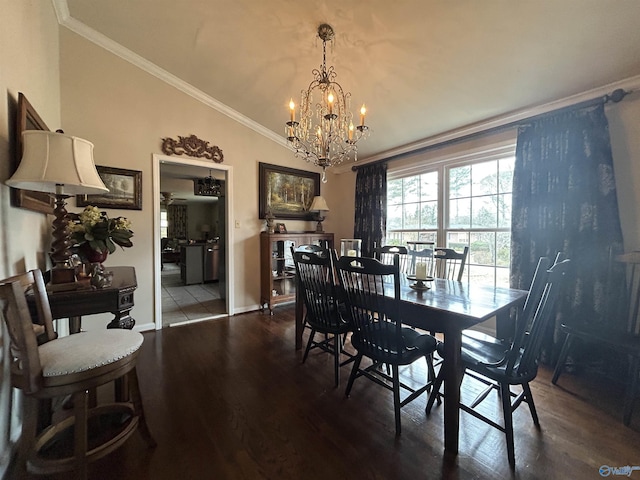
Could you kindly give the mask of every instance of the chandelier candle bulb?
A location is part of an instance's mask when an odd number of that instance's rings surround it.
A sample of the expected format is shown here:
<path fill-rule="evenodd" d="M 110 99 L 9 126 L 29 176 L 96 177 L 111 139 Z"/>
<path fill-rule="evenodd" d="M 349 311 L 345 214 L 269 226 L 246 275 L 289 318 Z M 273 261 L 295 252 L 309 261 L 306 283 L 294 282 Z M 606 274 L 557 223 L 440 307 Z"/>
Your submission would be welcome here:
<path fill-rule="evenodd" d="M 295 105 L 292 99 L 291 99 L 289 104 L 290 110 L 290 114 L 292 124 L 295 120 Z M 289 135 L 292 136 L 294 135 Z"/>
<path fill-rule="evenodd" d="M 360 114 L 361 126 L 364 127 L 365 125 L 365 121 L 366 109 L 365 104 L 363 104 L 360 110 Z"/>
<path fill-rule="evenodd" d="M 333 112 L 334 97 L 332 92 L 329 92 L 327 99 L 328 101 L 328 109 L 330 116 Z"/>
<path fill-rule="evenodd" d="M 353 139 L 354 126 L 352 122 L 350 122 L 349 127 L 348 135 L 348 139 L 350 142 L 354 140 Z"/>

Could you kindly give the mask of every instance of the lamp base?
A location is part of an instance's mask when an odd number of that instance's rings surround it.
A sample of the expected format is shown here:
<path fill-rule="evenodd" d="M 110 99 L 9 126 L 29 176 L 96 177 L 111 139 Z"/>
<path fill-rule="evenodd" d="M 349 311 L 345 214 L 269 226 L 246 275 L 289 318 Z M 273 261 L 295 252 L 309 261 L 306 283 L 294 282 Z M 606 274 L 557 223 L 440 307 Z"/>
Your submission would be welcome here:
<path fill-rule="evenodd" d="M 323 227 L 322 225 L 322 221 L 318 221 L 316 227 L 316 233 L 324 233 Z"/>
<path fill-rule="evenodd" d="M 51 270 L 51 278 L 50 280 L 51 284 L 60 284 L 71 283 L 76 281 L 75 274 L 75 269 L 70 267 L 62 266 L 64 265 L 57 264 Z"/>

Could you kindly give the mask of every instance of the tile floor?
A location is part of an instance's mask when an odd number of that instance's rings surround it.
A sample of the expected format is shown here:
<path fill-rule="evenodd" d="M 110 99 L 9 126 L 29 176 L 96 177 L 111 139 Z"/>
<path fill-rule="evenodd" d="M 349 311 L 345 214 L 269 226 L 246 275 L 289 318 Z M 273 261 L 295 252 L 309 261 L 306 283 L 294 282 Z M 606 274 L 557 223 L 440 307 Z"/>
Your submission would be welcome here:
<path fill-rule="evenodd" d="M 225 302 L 220 296 L 218 282 L 199 284 L 184 286 L 180 279 L 180 270 L 178 265 L 171 263 L 165 263 L 161 276 L 162 294 L 162 327 L 179 324 L 185 322 L 212 318 L 226 314 L 226 307 Z"/>

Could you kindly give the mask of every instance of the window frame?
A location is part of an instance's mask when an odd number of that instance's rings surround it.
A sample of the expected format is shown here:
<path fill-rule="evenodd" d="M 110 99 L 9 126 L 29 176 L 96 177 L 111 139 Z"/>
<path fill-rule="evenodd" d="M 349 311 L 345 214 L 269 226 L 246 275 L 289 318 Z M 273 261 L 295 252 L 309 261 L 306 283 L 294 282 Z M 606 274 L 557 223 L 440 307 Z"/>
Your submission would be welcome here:
<path fill-rule="evenodd" d="M 515 157 L 516 137 L 511 138 L 473 149 L 461 149 L 451 154 L 430 157 L 424 155 L 407 165 L 394 167 L 391 163 L 386 174 L 388 181 L 434 172 L 438 173 L 437 226 L 435 233 L 437 245 L 449 246 L 448 240 L 451 233 L 461 232 L 467 234 L 467 245 L 471 245 L 471 238 L 474 233 L 495 233 L 494 242 L 497 242 L 497 234 L 502 232 L 511 233 L 511 227 L 503 227 L 487 228 L 483 227 L 473 228 L 451 228 L 449 224 L 450 199 L 449 188 L 449 171 L 455 168 L 492 161 L 497 161 L 504 158 Z M 399 232 L 401 236 L 406 232 L 418 232 L 418 237 L 422 231 L 426 234 L 432 233 L 434 229 L 394 229 L 393 232 Z M 503 268 L 496 258 L 490 268 L 494 269 L 494 286 L 497 280 L 498 269 Z M 468 282 L 470 272 L 473 267 L 469 262 L 469 268 L 465 268 L 465 278 Z M 389 230 L 387 230 L 385 240 L 389 238 Z M 510 265 L 506 265 L 507 271 Z"/>

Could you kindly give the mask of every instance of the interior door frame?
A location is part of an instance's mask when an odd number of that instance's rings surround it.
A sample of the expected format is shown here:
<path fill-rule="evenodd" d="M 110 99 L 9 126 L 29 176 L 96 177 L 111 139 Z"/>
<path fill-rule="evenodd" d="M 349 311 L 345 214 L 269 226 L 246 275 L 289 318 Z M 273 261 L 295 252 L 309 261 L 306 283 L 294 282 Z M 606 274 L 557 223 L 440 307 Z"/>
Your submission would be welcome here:
<path fill-rule="evenodd" d="M 162 306 L 161 273 L 160 220 L 160 164 L 165 163 L 200 167 L 210 170 L 224 171 L 225 177 L 225 237 L 226 311 L 229 316 L 234 316 L 234 270 L 234 254 L 233 227 L 234 223 L 233 214 L 233 168 L 227 165 L 219 164 L 213 164 L 209 161 L 188 157 L 182 157 L 178 158 L 160 154 L 152 154 L 152 167 L 153 227 L 154 278 L 154 313 L 156 330 L 162 329 Z"/>

